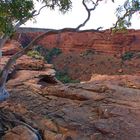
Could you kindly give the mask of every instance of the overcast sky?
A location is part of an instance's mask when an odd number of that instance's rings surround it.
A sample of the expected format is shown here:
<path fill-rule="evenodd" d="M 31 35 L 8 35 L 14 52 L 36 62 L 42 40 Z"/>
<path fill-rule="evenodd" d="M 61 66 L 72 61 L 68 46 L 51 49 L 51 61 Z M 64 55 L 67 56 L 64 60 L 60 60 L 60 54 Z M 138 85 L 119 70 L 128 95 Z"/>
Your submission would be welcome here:
<path fill-rule="evenodd" d="M 28 27 L 48 28 L 52 28 L 57 29 L 67 27 L 76 27 L 86 19 L 87 13 L 84 8 L 81 1 L 83 0 L 72 0 L 73 4 L 73 8 L 69 12 L 64 15 L 57 11 L 51 11 L 47 9 L 42 10 L 40 15 L 36 17 L 36 23 L 35 23 L 32 21 L 27 22 L 25 26 Z M 123 4 L 125 0 L 116 0 L 115 4 L 110 1 L 112 0 L 105 0 L 104 2 L 100 2 L 100 4 L 95 11 L 92 12 L 92 15 L 90 20 L 86 25 L 84 28 L 85 29 L 95 29 L 101 26 L 104 28 L 102 29 L 107 29 L 111 27 L 116 20 L 115 13 L 115 11 L 118 6 L 119 5 Z M 134 15 L 132 20 L 132 24 L 131 28 L 140 29 L 140 16 L 138 15 Z M 42 7 L 41 6 L 40 4 L 36 4 L 36 8 Z"/>

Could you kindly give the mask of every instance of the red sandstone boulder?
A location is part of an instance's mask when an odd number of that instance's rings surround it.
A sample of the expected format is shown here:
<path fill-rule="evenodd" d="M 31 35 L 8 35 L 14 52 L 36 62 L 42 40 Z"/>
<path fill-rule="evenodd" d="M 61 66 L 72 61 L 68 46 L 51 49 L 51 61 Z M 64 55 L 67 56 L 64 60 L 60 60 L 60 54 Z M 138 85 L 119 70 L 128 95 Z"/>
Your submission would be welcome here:
<path fill-rule="evenodd" d="M 5 140 L 39 140 L 36 134 L 31 131 L 30 129 L 25 126 L 20 125 L 15 127 L 7 133 L 3 138 Z"/>
<path fill-rule="evenodd" d="M 35 78 L 41 79 L 44 75 L 44 77 L 47 76 L 54 77 L 55 75 L 55 70 L 53 69 L 53 65 L 49 64 L 44 60 L 42 58 L 38 59 L 25 55 L 23 55 L 23 56 L 16 60 L 14 64 L 11 68 L 9 74 L 8 81 L 12 85 L 20 84 L 28 80 L 37 79 Z M 21 49 L 17 48 L 16 44 L 18 44 L 18 43 L 14 41 L 10 41 L 12 42 L 7 43 L 3 50 L 4 55 L 0 60 L 0 70 L 2 70 L 5 65 L 10 57 L 16 53 Z M 9 80 L 11 78 L 12 76 L 12 80 Z"/>
<path fill-rule="evenodd" d="M 16 64 L 16 68 L 19 70 L 24 70 L 22 69 L 26 70 L 24 69 L 29 70 L 43 70 L 45 68 L 45 64 L 46 62 L 44 60 L 36 59 L 26 55 L 23 55 L 22 57 L 17 60 Z"/>
<path fill-rule="evenodd" d="M 19 51 L 21 50 L 20 45 L 17 41 L 11 40 L 12 41 L 8 41 L 2 49 L 2 55 L 5 55 L 3 56 L 8 55 L 13 55 Z"/>

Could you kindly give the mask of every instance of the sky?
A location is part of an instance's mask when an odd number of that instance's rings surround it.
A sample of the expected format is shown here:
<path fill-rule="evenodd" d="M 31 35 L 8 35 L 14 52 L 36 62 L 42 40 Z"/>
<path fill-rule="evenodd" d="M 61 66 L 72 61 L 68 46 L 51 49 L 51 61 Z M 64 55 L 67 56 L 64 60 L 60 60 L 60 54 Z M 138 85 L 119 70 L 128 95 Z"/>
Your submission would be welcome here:
<path fill-rule="evenodd" d="M 42 10 L 40 15 L 36 17 L 36 22 L 34 21 L 29 21 L 23 26 L 26 27 L 47 28 L 59 29 L 67 27 L 75 28 L 76 27 L 86 19 L 87 15 L 87 13 L 82 4 L 82 0 L 72 0 L 73 5 L 72 10 L 65 14 L 63 14 L 57 10 L 53 11 L 51 11 L 48 9 L 44 9 Z M 84 28 L 81 29 L 96 29 L 99 27 L 103 27 L 103 29 L 107 29 L 111 27 L 116 20 L 115 11 L 118 6 L 123 4 L 125 0 L 116 0 L 115 3 L 112 3 L 111 0 L 104 0 L 102 3 L 101 1 L 98 7 L 97 7 L 95 11 L 93 11 L 90 19 Z M 131 28 L 138 29 L 140 29 L 140 17 L 137 13 L 137 15 L 134 15 L 132 19 L 132 24 Z M 41 4 L 37 3 L 36 6 L 36 7 L 38 10 L 41 6 Z"/>

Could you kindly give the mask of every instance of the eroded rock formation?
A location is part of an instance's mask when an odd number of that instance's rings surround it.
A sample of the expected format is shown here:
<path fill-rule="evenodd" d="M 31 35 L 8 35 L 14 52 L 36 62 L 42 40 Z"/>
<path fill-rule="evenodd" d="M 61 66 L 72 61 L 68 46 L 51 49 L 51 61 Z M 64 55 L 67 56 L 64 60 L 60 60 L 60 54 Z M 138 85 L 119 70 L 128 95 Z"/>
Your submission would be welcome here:
<path fill-rule="evenodd" d="M 9 78 L 15 79 L 14 82 L 15 85 L 16 80 L 18 85 L 19 81 L 23 82 L 34 77 L 35 77 L 47 76 L 54 77 L 55 73 L 55 70 L 53 69 L 53 65 L 47 63 L 45 60 L 41 59 L 36 59 L 32 57 L 25 55 L 24 55 L 21 57 L 16 61 L 15 62 L 10 71 Z M 0 58 L 0 69 L 2 69 L 10 57 L 16 53 L 20 50 L 21 50 L 19 46 L 20 46 L 19 43 L 18 43 L 14 41 L 9 41 L 2 50 L 2 54 L 3 54 L 2 58 Z"/>
<path fill-rule="evenodd" d="M 19 86 L 8 83 L 7 86 L 11 95 L 9 101 L 4 102 L 0 105 L 2 109 L 4 115 L 9 114 L 6 119 L 9 120 L 13 115 L 13 120 L 23 122 L 39 130 L 43 140 L 58 140 L 56 139 L 65 140 L 69 140 L 67 139 L 76 140 L 125 140 L 123 139 L 139 140 L 140 124 L 139 116 L 140 116 L 139 108 L 140 108 L 139 100 L 140 96 L 140 80 L 140 76 L 136 75 L 134 76 L 130 75 L 120 76 L 109 76 L 95 75 L 90 82 L 86 83 L 79 84 L 57 85 L 53 85 L 45 86 L 38 83 L 38 81 L 33 80 L 28 80 L 24 82 Z M 15 123 L 16 127 L 11 126 L 8 132 L 3 138 L 10 136 L 8 135 L 14 136 L 17 138 L 23 135 L 23 133 L 18 134 L 17 132 L 15 136 L 14 130 L 20 127 L 26 129 L 24 134 L 31 134 L 26 136 L 30 136 L 29 140 L 35 135 L 28 130 L 24 125 L 19 123 Z M 29 131 L 31 133 L 26 133 Z M 1 111 L 0 114 L 1 117 Z"/>
<path fill-rule="evenodd" d="M 25 55 L 17 61 L 12 69 L 14 72 L 9 79 L 7 83 L 7 87 L 10 94 L 10 99 L 0 104 L 0 138 L 7 140 L 46 140 L 139 140 L 140 138 L 140 74 L 137 73 L 129 75 L 104 75 L 92 74 L 90 81 L 74 84 L 67 84 L 65 85 L 56 81 L 54 75 L 55 71 L 53 70 L 52 66 L 44 62 L 44 60 L 40 60 L 29 57 Z M 10 55 L 6 55 L 1 60 L 1 68 L 5 64 Z M 139 61 L 139 57 L 129 62 L 129 61 L 125 63 L 134 63 L 136 60 Z M 122 73 L 121 68 L 118 73 Z M 102 68 L 106 69 L 106 65 Z M 112 64 L 111 60 L 110 64 Z M 139 64 L 139 62 L 135 64 Z M 96 63 L 95 67 L 97 67 Z"/>
<path fill-rule="evenodd" d="M 104 30 L 106 31 L 97 32 L 91 31 L 85 31 L 78 33 L 69 32 L 58 34 L 60 35 L 52 35 L 46 36 L 39 41 L 38 44 L 43 46 L 47 48 L 51 48 L 55 47 L 60 48 L 65 52 L 81 52 L 87 50 L 93 50 L 97 52 L 107 53 L 114 54 L 121 54 L 127 51 L 140 51 L 140 45 L 139 47 L 140 39 L 140 31 L 138 30 L 128 30 L 127 32 L 123 33 L 112 33 L 108 30 Z M 42 33 L 40 32 L 32 32 L 28 31 L 25 33 L 20 33 L 20 38 L 22 41 L 27 38 L 27 37 L 31 39 L 40 34 Z"/>

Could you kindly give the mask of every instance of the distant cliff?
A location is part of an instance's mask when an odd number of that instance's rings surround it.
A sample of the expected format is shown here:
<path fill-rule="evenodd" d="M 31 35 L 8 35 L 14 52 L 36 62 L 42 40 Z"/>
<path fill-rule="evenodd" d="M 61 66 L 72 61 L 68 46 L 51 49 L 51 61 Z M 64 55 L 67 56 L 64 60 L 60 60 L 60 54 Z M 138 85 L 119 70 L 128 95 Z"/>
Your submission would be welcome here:
<path fill-rule="evenodd" d="M 125 33 L 115 33 L 117 34 L 110 33 L 110 31 L 109 30 L 97 32 L 96 32 L 88 30 L 87 31 L 79 32 L 80 33 L 73 32 L 69 32 L 53 35 L 45 36 L 36 44 L 41 45 L 47 48 L 51 48 L 55 47 L 60 48 L 65 52 L 79 52 L 87 50 L 93 50 L 97 52 L 106 53 L 117 54 L 121 54 L 127 51 L 140 51 L 140 30 L 127 30 L 127 32 Z M 30 28 L 20 28 L 18 31 L 18 36 L 20 33 L 20 37 L 19 40 L 24 39 L 25 37 L 29 39 L 29 38 L 32 39 L 36 36 L 42 33 L 47 31 L 49 29 Z"/>

